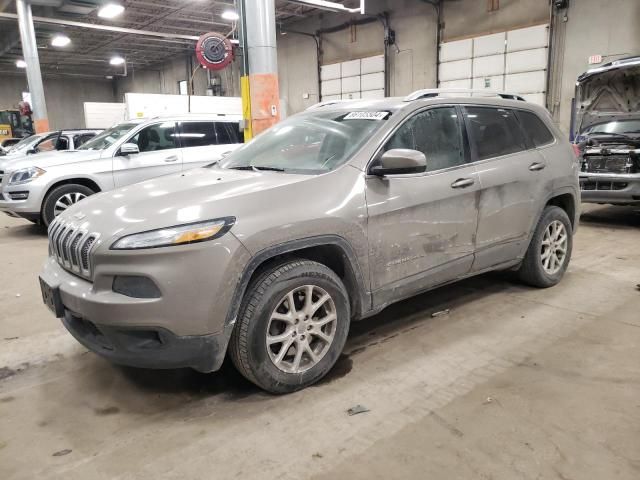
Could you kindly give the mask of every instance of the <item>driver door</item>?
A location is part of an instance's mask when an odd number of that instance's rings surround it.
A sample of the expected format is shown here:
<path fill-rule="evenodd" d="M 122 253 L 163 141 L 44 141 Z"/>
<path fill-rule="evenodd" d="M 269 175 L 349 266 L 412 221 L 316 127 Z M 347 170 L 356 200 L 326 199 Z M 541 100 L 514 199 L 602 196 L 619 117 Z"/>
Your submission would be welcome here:
<path fill-rule="evenodd" d="M 182 152 L 177 141 L 175 121 L 157 123 L 145 126 L 125 143 L 132 143 L 138 146 L 140 152 L 137 154 L 123 155 L 118 151 L 113 159 L 113 174 L 115 186 L 120 187 L 140 182 L 152 178 L 182 172 Z"/>
<path fill-rule="evenodd" d="M 380 306 L 464 275 L 470 271 L 473 262 L 478 213 L 479 178 L 475 168 L 467 162 L 469 158 L 460 112 L 454 105 L 427 109 L 416 113 L 402 124 L 384 146 L 382 152 L 392 149 L 404 148 L 422 151 L 427 159 L 427 172 L 421 174 L 378 176 L 368 175 L 366 181 L 366 195 L 368 211 L 369 252 L 372 276 L 371 281 L 375 305 Z"/>

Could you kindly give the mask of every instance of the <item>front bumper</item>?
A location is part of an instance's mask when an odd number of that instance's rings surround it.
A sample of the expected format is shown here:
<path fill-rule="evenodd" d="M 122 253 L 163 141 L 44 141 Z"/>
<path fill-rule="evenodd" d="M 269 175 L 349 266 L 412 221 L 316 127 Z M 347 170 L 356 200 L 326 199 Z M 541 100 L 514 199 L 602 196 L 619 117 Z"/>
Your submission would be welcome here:
<path fill-rule="evenodd" d="M 181 368 L 191 368 L 203 372 L 217 371 L 222 365 L 233 326 L 229 324 L 221 334 L 194 336 L 178 336 L 165 329 L 159 328 L 118 328 L 95 324 L 70 311 L 65 309 L 65 315 L 62 321 L 67 330 L 86 348 L 116 364 L 144 368 L 160 369 Z"/>
<path fill-rule="evenodd" d="M 227 317 L 239 273 L 249 258 L 249 253 L 231 233 L 214 241 L 185 246 L 133 251 L 104 251 L 93 256 L 95 266 L 93 280 L 89 281 L 67 271 L 52 257 L 48 258 L 41 273 L 41 280 L 50 287 L 57 290 L 63 307 L 63 324 L 79 342 L 92 351 L 116 363 L 147 368 L 166 368 L 191 367 L 201 371 L 214 371 L 221 365 L 235 320 Z M 122 276 L 144 276 L 156 285 L 161 295 L 154 298 L 138 298 L 115 292 L 114 279 Z"/>
<path fill-rule="evenodd" d="M 619 174 L 593 173 L 581 172 L 579 175 L 582 201 L 589 203 L 628 204 L 640 203 L 640 174 Z"/>
<path fill-rule="evenodd" d="M 40 216 L 42 199 L 39 191 L 28 184 L 9 187 L 0 185 L 0 211 L 14 217 L 20 217 L 30 219 L 38 219 Z M 12 196 L 16 194 L 27 194 L 27 199 L 13 199 Z"/>

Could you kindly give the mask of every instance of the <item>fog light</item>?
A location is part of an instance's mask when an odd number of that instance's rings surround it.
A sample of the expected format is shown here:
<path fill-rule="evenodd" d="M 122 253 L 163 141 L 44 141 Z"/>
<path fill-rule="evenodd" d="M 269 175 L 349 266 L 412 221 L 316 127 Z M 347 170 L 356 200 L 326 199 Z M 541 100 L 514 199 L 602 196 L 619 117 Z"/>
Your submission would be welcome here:
<path fill-rule="evenodd" d="M 158 287 L 151 279 L 140 276 L 116 276 L 113 281 L 112 288 L 114 292 L 130 297 L 135 298 L 148 299 L 161 298 L 161 293 Z"/>
<path fill-rule="evenodd" d="M 24 200 L 28 199 L 29 195 L 29 191 L 25 191 L 21 192 L 13 192 L 9 193 L 11 200 Z"/>

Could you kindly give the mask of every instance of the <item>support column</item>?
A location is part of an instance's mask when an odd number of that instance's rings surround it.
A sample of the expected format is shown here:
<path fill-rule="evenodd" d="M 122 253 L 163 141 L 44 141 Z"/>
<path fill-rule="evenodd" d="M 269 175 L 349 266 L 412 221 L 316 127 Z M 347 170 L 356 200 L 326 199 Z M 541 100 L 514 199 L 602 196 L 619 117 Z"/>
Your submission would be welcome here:
<path fill-rule="evenodd" d="M 49 125 L 42 78 L 32 15 L 31 5 L 24 0 L 16 0 L 17 15 L 24 59 L 26 63 L 26 70 L 29 89 L 31 96 L 34 124 L 36 133 L 49 131 Z"/>
<path fill-rule="evenodd" d="M 243 76 L 241 80 L 243 107 L 246 122 L 245 135 L 245 140 L 249 140 L 253 136 L 272 126 L 280 120 L 280 106 L 277 63 L 275 8 L 274 0 L 241 0 L 241 29 L 245 58 L 243 58 Z"/>

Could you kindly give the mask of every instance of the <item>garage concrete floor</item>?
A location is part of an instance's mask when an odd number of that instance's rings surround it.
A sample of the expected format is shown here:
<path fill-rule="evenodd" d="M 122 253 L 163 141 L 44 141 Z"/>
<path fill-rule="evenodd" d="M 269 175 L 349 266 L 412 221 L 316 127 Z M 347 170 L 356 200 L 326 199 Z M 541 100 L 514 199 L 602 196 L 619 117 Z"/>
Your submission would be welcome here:
<path fill-rule="evenodd" d="M 328 378 L 319 385 L 286 397 L 267 396 L 240 378 L 228 365 L 220 373 L 205 375 L 187 371 L 147 371 L 115 367 L 79 347 L 42 305 L 36 276 L 47 249 L 43 230 L 21 221 L 0 218 L 0 479 L 63 479 L 164 478 L 178 479 L 275 478 L 378 479 L 401 478 L 470 479 L 558 478 L 563 479 L 639 479 L 640 470 L 640 290 L 640 212 L 631 208 L 588 207 L 575 243 L 574 258 L 564 282 L 551 290 L 536 290 L 513 283 L 507 274 L 486 275 L 397 304 L 371 320 L 354 325 L 345 353 Z M 371 411 L 348 417 L 347 409 L 361 404 Z M 431 317 L 444 309 L 451 309 L 448 315 Z"/>

